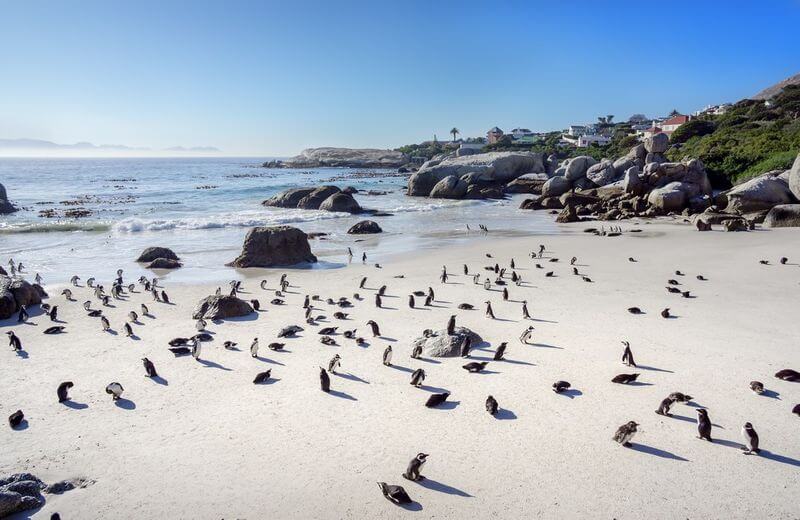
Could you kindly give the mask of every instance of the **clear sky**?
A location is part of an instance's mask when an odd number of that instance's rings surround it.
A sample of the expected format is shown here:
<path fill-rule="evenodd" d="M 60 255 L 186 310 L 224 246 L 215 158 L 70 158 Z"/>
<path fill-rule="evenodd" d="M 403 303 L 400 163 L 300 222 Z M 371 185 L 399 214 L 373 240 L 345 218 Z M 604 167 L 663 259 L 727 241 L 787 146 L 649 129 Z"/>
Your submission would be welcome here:
<path fill-rule="evenodd" d="M 800 0 L 735 1 L 501 1 L 291 1 L 68 1 L 0 0 L 0 138 L 37 138 L 63 143 L 83 141 L 153 147 L 213 145 L 232 155 L 290 155 L 312 146 L 394 147 L 431 138 L 434 133 L 443 139 L 454 125 L 466 136 L 482 135 L 493 125 L 551 131 L 611 113 L 621 120 L 638 111 L 653 117 L 675 108 L 686 113 L 712 103 L 739 100 L 800 70 Z"/>

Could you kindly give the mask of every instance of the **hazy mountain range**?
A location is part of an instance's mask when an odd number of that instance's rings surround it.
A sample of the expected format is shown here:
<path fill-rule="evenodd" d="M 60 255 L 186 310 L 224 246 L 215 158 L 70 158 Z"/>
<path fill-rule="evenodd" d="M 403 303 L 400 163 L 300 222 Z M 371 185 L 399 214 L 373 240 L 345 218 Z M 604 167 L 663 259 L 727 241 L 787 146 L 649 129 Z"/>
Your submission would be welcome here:
<path fill-rule="evenodd" d="M 172 154 L 187 155 L 218 154 L 222 152 L 218 148 L 209 146 L 193 147 L 178 146 L 160 149 L 113 144 L 105 144 L 97 145 L 87 142 L 80 142 L 72 144 L 61 144 L 49 141 L 36 139 L 22 138 L 18 139 L 0 139 L 0 155 L 39 155 L 43 156 L 50 155 L 122 155 L 126 154 L 139 155 L 153 154 L 158 155 L 167 155 Z"/>

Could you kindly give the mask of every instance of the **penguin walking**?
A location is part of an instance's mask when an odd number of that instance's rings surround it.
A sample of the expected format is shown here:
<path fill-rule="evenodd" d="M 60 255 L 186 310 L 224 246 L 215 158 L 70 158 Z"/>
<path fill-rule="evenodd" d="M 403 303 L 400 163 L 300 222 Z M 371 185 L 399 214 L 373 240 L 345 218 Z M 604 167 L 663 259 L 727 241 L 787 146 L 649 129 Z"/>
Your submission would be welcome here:
<path fill-rule="evenodd" d="M 252 342 L 250 348 L 251 357 L 256 358 L 258 357 L 259 343 L 257 336 Z"/>
<path fill-rule="evenodd" d="M 523 301 L 522 304 L 522 310 L 523 318 L 526 319 L 532 319 L 529 313 L 527 305 L 527 301 Z"/>
<path fill-rule="evenodd" d="M 759 441 L 759 437 L 753 426 L 750 422 L 746 422 L 742 429 L 742 434 L 745 440 L 747 448 L 743 448 L 745 454 L 760 454 Z"/>
<path fill-rule="evenodd" d="M 486 310 L 485 312 L 486 316 L 492 319 L 495 319 L 495 317 L 490 301 L 486 301 Z"/>
<path fill-rule="evenodd" d="M 140 307 L 141 312 L 143 316 L 149 316 L 149 309 L 145 304 L 141 304 Z"/>
<path fill-rule="evenodd" d="M 456 317 L 455 315 L 451 315 L 448 321 L 446 329 L 448 335 L 453 335 L 455 330 L 456 322 Z"/>
<path fill-rule="evenodd" d="M 504 359 L 504 355 L 507 347 L 507 342 L 502 342 L 498 347 L 494 354 L 493 359 L 493 360 L 498 361 L 502 360 Z"/>
<path fill-rule="evenodd" d="M 421 475 L 421 470 L 429 455 L 424 453 L 418 453 L 409 463 L 406 470 L 407 471 L 401 475 L 405 478 L 412 481 L 419 481 L 424 479 L 425 477 Z"/>
<path fill-rule="evenodd" d="M 337 369 L 341 367 L 341 363 L 339 354 L 335 354 L 328 364 L 328 372 L 335 374 Z"/>
<path fill-rule="evenodd" d="M 380 331 L 379 326 L 374 320 L 369 320 L 367 323 L 371 328 L 372 333 L 374 338 L 375 337 L 379 337 L 381 335 Z"/>
<path fill-rule="evenodd" d="M 636 367 L 637 366 L 634 360 L 630 347 L 630 343 L 627 341 L 622 341 L 622 343 L 625 347 L 623 354 L 622 359 L 623 364 L 630 366 Z"/>
<path fill-rule="evenodd" d="M 496 400 L 491 394 L 486 398 L 485 407 L 488 413 L 493 416 L 496 415 L 499 408 L 498 402 Z"/>
<path fill-rule="evenodd" d="M 327 373 L 324 368 L 320 367 L 320 371 L 319 376 L 320 380 L 321 390 L 326 393 L 330 393 L 330 379 Z"/>
<path fill-rule="evenodd" d="M 521 343 L 526 344 L 530 344 L 530 340 L 532 339 L 532 335 L 534 330 L 534 326 L 529 326 L 521 335 L 519 339 Z"/>
<path fill-rule="evenodd" d="M 161 293 L 161 298 L 164 303 L 169 304 L 170 302 L 169 298 L 166 292 L 167 291 L 162 290 Z"/>
<path fill-rule="evenodd" d="M 135 323 L 138 322 L 138 318 L 139 318 L 138 314 L 134 311 L 130 311 L 128 314 L 130 321 Z"/>
<path fill-rule="evenodd" d="M 128 322 L 125 322 L 124 327 L 126 337 L 131 337 L 134 335 L 132 327 Z"/>
<path fill-rule="evenodd" d="M 658 408 L 655 412 L 660 415 L 671 417 L 672 415 L 670 411 L 671 406 L 675 403 L 675 399 L 670 396 L 662 400 Z"/>
<path fill-rule="evenodd" d="M 100 316 L 101 320 L 102 330 L 105 331 L 109 331 L 110 329 L 110 323 L 108 319 L 104 316 Z"/>
<path fill-rule="evenodd" d="M 17 337 L 13 331 L 7 331 L 6 333 L 9 338 L 9 345 L 14 351 L 18 352 L 22 350 L 22 346 L 21 341 L 18 336 Z"/>
<path fill-rule="evenodd" d="M 70 399 L 68 393 L 70 389 L 74 386 L 73 382 L 69 381 L 60 383 L 57 389 L 57 394 L 59 403 L 62 403 Z"/>
<path fill-rule="evenodd" d="M 697 409 L 698 417 L 698 438 L 713 442 L 711 437 L 711 433 L 712 425 L 708 415 L 707 410 L 700 408 Z"/>
<path fill-rule="evenodd" d="M 153 363 L 146 357 L 141 359 L 146 373 L 146 377 L 154 378 L 158 376 L 156 369 Z"/>
<path fill-rule="evenodd" d="M 561 380 L 559 380 L 552 385 L 553 391 L 556 393 L 562 393 L 566 390 L 567 390 L 572 386 L 569 382 Z"/>
<path fill-rule="evenodd" d="M 411 357 L 413 359 L 420 359 L 421 357 L 423 348 L 421 344 L 419 344 L 414 346 L 412 350 Z"/>
<path fill-rule="evenodd" d="M 412 374 L 410 384 L 413 386 L 418 387 L 422 384 L 425 379 L 426 375 L 424 369 L 418 367 Z"/>
<path fill-rule="evenodd" d="M 385 366 L 391 366 L 392 354 L 392 349 L 391 345 L 388 345 L 384 351 L 382 361 Z"/>
<path fill-rule="evenodd" d="M 638 430 L 637 429 L 639 424 L 633 421 L 629 421 L 618 428 L 613 437 L 613 440 L 625 447 L 631 447 L 631 441 Z"/>

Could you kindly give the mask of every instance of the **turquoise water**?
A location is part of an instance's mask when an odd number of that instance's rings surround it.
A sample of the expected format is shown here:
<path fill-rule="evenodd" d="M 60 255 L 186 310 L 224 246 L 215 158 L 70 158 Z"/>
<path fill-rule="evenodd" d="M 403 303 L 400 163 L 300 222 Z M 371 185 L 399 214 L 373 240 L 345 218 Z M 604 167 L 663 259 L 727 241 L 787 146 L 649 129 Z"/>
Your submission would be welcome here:
<path fill-rule="evenodd" d="M 0 261 L 4 266 L 10 257 L 25 264 L 29 273 L 40 272 L 48 283 L 64 282 L 72 275 L 110 277 L 120 267 L 130 275 L 147 274 L 134 260 L 143 248 L 154 245 L 173 248 L 184 261 L 185 267 L 168 275 L 176 282 L 222 281 L 244 276 L 242 272 L 223 266 L 237 255 L 249 227 L 291 223 L 307 232 L 327 232 L 326 240 L 312 240 L 312 249 L 321 260 L 319 268 L 337 268 L 347 261 L 346 250 L 350 246 L 357 254 L 366 249 L 370 260 L 378 262 L 393 255 L 429 249 L 455 242 L 480 238 L 480 233 L 466 232 L 467 225 L 476 230 L 479 223 L 487 225 L 493 234 L 520 235 L 558 233 L 551 216 L 518 210 L 522 195 L 505 201 L 447 201 L 404 196 L 406 178 L 391 171 L 329 168 L 307 170 L 261 169 L 262 158 L 202 158 L 138 159 L 0 159 L 0 181 L 7 189 L 9 198 L 22 211 L 0 217 Z M 338 213 L 263 207 L 260 202 L 286 188 L 324 184 L 355 187 L 361 192 L 354 195 L 362 207 L 393 213 L 390 217 L 367 217 Z M 347 228 L 363 218 L 373 218 L 385 230 L 384 234 L 369 237 L 346 235 Z M 64 211 L 78 207 L 90 210 L 92 215 L 82 218 L 65 218 Z M 40 217 L 40 211 L 55 210 L 55 218 Z M 369 190 L 388 192 L 384 195 L 366 195 Z"/>

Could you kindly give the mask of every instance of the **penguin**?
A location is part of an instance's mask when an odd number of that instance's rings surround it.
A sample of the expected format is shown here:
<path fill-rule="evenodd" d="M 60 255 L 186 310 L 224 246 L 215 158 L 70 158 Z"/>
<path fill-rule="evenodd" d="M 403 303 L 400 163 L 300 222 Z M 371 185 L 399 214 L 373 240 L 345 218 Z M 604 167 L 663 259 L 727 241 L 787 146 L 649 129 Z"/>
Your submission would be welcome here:
<path fill-rule="evenodd" d="M 70 278 L 70 282 L 73 286 L 78 287 L 79 285 L 80 277 L 76 275 Z"/>
<path fill-rule="evenodd" d="M 113 383 L 108 384 L 105 390 L 107 394 L 113 395 L 111 400 L 116 401 L 120 399 L 124 391 L 124 389 L 120 383 L 116 382 L 111 382 Z"/>
<path fill-rule="evenodd" d="M 377 308 L 381 308 L 382 306 L 382 302 L 380 294 L 376 294 L 375 297 L 375 305 Z"/>
<path fill-rule="evenodd" d="M 661 317 L 667 319 L 671 317 L 670 312 L 670 308 L 665 308 L 665 309 L 661 311 Z"/>
<path fill-rule="evenodd" d="M 636 367 L 637 366 L 634 360 L 630 346 L 629 342 L 623 340 L 622 343 L 625 347 L 623 354 L 622 359 L 623 364 L 630 366 Z"/>
<path fill-rule="evenodd" d="M 339 327 L 325 327 L 321 329 L 318 332 L 319 335 L 330 335 L 335 334 L 338 328 Z"/>
<path fill-rule="evenodd" d="M 698 438 L 713 442 L 711 437 L 711 433 L 712 425 L 708 415 L 707 410 L 700 408 L 697 409 L 698 417 Z"/>
<path fill-rule="evenodd" d="M 495 319 L 495 317 L 490 301 L 486 301 L 486 310 L 485 312 L 486 316 L 492 319 Z"/>
<path fill-rule="evenodd" d="M 386 285 L 382 285 L 379 289 L 378 291 L 378 295 L 383 296 L 384 296 L 387 289 L 387 287 Z"/>
<path fill-rule="evenodd" d="M 629 313 L 634 314 L 643 314 L 643 312 L 640 308 L 636 307 L 631 307 L 627 309 Z"/>
<path fill-rule="evenodd" d="M 570 261 L 570 265 L 573 266 L 574 266 L 577 261 L 577 257 L 573 256 Z"/>
<path fill-rule="evenodd" d="M 260 301 L 257 299 L 251 299 L 250 301 L 252 308 L 256 311 L 260 311 Z"/>
<path fill-rule="evenodd" d="M 625 384 L 636 381 L 636 380 L 640 374 L 636 373 L 631 374 L 620 374 L 615 377 L 610 381 L 614 383 Z"/>
<path fill-rule="evenodd" d="M 141 359 L 146 373 L 146 377 L 154 378 L 158 376 L 156 369 L 153 363 L 146 357 Z"/>
<path fill-rule="evenodd" d="M 56 321 L 57 321 L 58 310 L 58 306 L 54 305 L 50 310 L 48 314 L 51 321 L 55 322 Z"/>
<path fill-rule="evenodd" d="M 504 359 L 504 355 L 507 347 L 507 342 L 502 342 L 498 347 L 493 356 L 493 360 L 498 361 L 502 360 Z"/>
<path fill-rule="evenodd" d="M 11 428 L 14 429 L 18 428 L 22 423 L 24 419 L 24 414 L 22 410 L 18 410 L 12 414 L 8 417 L 8 421 Z"/>
<path fill-rule="evenodd" d="M 164 303 L 169 304 L 170 302 L 169 298 L 166 292 L 167 291 L 162 290 L 161 293 L 161 298 Z"/>
<path fill-rule="evenodd" d="M 253 381 L 254 384 L 262 384 L 269 380 L 271 373 L 271 369 L 266 370 L 266 371 L 258 373 L 255 377 Z"/>
<path fill-rule="evenodd" d="M 672 392 L 668 397 L 673 400 L 677 402 L 685 403 L 689 403 L 693 398 L 692 396 L 678 392 Z"/>
<path fill-rule="evenodd" d="M 566 381 L 560 380 L 559 380 L 552 385 L 553 391 L 556 393 L 561 393 L 566 390 L 570 388 L 570 383 Z"/>
<path fill-rule="evenodd" d="M 201 342 L 197 339 L 195 338 L 192 345 L 191 350 L 192 357 L 196 360 L 200 361 L 201 349 Z"/>
<path fill-rule="evenodd" d="M 49 335 L 60 334 L 64 332 L 66 327 L 62 326 L 54 326 L 48 328 L 43 331 L 43 333 Z"/>
<path fill-rule="evenodd" d="M 466 303 L 462 303 L 458 305 L 458 309 L 463 310 L 473 310 L 474 308 L 474 306 L 470 304 Z"/>
<path fill-rule="evenodd" d="M 262 290 L 266 290 L 266 286 L 267 280 L 261 280 L 260 285 L 260 287 Z"/>
<path fill-rule="evenodd" d="M 130 311 L 128 314 L 129 319 L 133 322 L 135 323 L 138 322 L 138 314 L 134 311 Z"/>
<path fill-rule="evenodd" d="M 72 292 L 70 289 L 66 288 L 60 293 L 69 301 L 73 301 Z"/>
<path fill-rule="evenodd" d="M 493 416 L 496 415 L 499 408 L 498 402 L 496 400 L 492 395 L 489 395 L 485 402 L 485 407 L 488 413 Z"/>
<path fill-rule="evenodd" d="M 424 480 L 425 477 L 420 474 L 421 470 L 429 455 L 424 453 L 418 453 L 409 463 L 406 470 L 407 471 L 401 475 L 405 478 L 412 481 L 417 481 Z"/>
<path fill-rule="evenodd" d="M 702 281 L 707 281 L 707 277 L 706 279 L 703 275 L 697 275 L 696 278 L 697 280 Z"/>
<path fill-rule="evenodd" d="M 470 357 L 469 356 L 469 355 L 471 347 L 471 340 L 470 336 L 465 336 L 461 346 L 460 349 L 460 354 L 462 358 Z"/>
<path fill-rule="evenodd" d="M 681 294 L 683 298 L 693 298 L 690 291 L 682 291 Z"/>
<path fill-rule="evenodd" d="M 330 379 L 327 373 L 324 369 L 320 367 L 320 372 L 319 376 L 320 380 L 321 390 L 326 393 L 330 393 Z"/>
<path fill-rule="evenodd" d="M 227 350 L 239 350 L 236 348 L 237 344 L 236 342 L 230 341 L 228 340 L 223 343 L 223 348 Z"/>
<path fill-rule="evenodd" d="M 384 351 L 382 361 L 385 366 L 391 366 L 392 352 L 392 347 L 388 345 Z"/>
<path fill-rule="evenodd" d="M 61 383 L 57 388 L 57 394 L 59 403 L 65 402 L 70 399 L 68 395 L 69 390 L 74 386 L 74 383 L 70 381 L 66 381 Z"/>
<path fill-rule="evenodd" d="M 412 374 L 410 383 L 412 386 L 419 387 L 425 379 L 426 375 L 424 369 L 418 367 Z"/>
<path fill-rule="evenodd" d="M 13 350 L 18 352 L 22 350 L 22 346 L 21 341 L 18 336 L 17 337 L 13 331 L 7 331 L 6 333 L 9 338 L 9 345 Z"/>
<path fill-rule="evenodd" d="M 669 417 L 673 416 L 670 412 L 671 407 L 676 401 L 670 397 L 666 397 L 668 398 L 663 399 L 660 404 L 658 408 L 655 412 L 657 414 Z"/>
<path fill-rule="evenodd" d="M 800 373 L 792 369 L 784 369 L 775 373 L 775 377 L 782 380 L 792 382 L 800 382 Z"/>
<path fill-rule="evenodd" d="M 17 322 L 22 323 L 26 321 L 29 317 L 26 306 L 24 305 L 20 305 Z"/>
<path fill-rule="evenodd" d="M 526 300 L 525 299 L 522 303 L 522 310 L 523 318 L 526 319 L 532 319 L 529 313 Z"/>
<path fill-rule="evenodd" d="M 764 384 L 758 381 L 751 381 L 749 385 L 751 390 L 755 393 L 760 395 L 763 394 L 764 390 Z"/>
<path fill-rule="evenodd" d="M 747 448 L 741 448 L 744 450 L 744 454 L 760 454 L 759 441 L 759 437 L 753 426 L 750 422 L 746 422 L 742 429 L 742 434 L 745 440 Z"/>
<path fill-rule="evenodd" d="M 529 326 L 521 335 L 519 339 L 521 343 L 526 344 L 530 344 L 529 342 L 532 338 L 533 331 L 535 330 L 533 326 Z"/>
<path fill-rule="evenodd" d="M 425 297 L 424 306 L 432 306 L 433 300 L 433 298 L 429 295 L 428 295 Z"/>
<path fill-rule="evenodd" d="M 110 323 L 108 319 L 104 316 L 100 316 L 101 320 L 102 330 L 107 332 L 110 328 Z"/>
<path fill-rule="evenodd" d="M 456 322 L 456 317 L 455 315 L 451 315 L 448 321 L 446 330 L 448 335 L 453 335 L 455 330 Z"/>
<path fill-rule="evenodd" d="M 415 301 L 414 296 L 412 293 L 408 298 L 408 304 L 409 308 L 414 309 L 415 307 Z"/>
<path fill-rule="evenodd" d="M 258 358 L 259 342 L 257 336 L 252 342 L 250 348 L 251 357 L 254 358 Z"/>
<path fill-rule="evenodd" d="M 180 346 L 176 347 L 172 347 L 168 348 L 173 354 L 176 358 L 177 357 L 188 355 L 192 352 L 190 348 L 183 346 Z"/>
<path fill-rule="evenodd" d="M 304 329 L 296 325 L 291 325 L 281 329 L 278 333 L 277 338 L 287 337 L 295 337 L 298 332 L 302 332 Z"/>
<path fill-rule="evenodd" d="M 378 337 L 382 334 L 380 332 L 379 325 L 373 320 L 369 320 L 366 324 L 370 326 L 372 331 L 373 337 Z"/>
<path fill-rule="evenodd" d="M 272 350 L 273 351 L 282 351 L 285 345 L 285 343 L 271 342 L 273 343 L 268 344 L 268 349 Z"/>
<path fill-rule="evenodd" d="M 509 296 L 508 289 L 504 287 L 502 293 L 503 301 L 508 301 Z"/>
<path fill-rule="evenodd" d="M 445 392 L 441 393 L 437 393 L 431 394 L 425 403 L 425 406 L 429 408 L 437 407 L 446 401 L 450 395 L 450 392 Z"/>
<path fill-rule="evenodd" d="M 416 359 L 420 359 L 421 357 L 422 352 L 423 348 L 421 344 L 418 344 L 413 347 L 411 355 L 411 358 Z"/>
<path fill-rule="evenodd" d="M 150 316 L 148 307 L 144 304 L 141 304 L 140 309 L 143 316 Z"/>
<path fill-rule="evenodd" d="M 335 354 L 331 360 L 329 361 L 327 371 L 333 374 L 335 374 L 336 373 L 336 369 L 341 367 L 341 363 L 339 354 Z"/>
<path fill-rule="evenodd" d="M 793 407 L 792 412 L 800 417 L 800 404 L 798 404 Z"/>
<path fill-rule="evenodd" d="M 391 502 L 397 505 L 410 504 L 413 502 L 405 490 L 402 486 L 385 484 L 385 482 L 377 482 L 378 485 L 384 497 Z"/>
<path fill-rule="evenodd" d="M 461 367 L 471 373 L 477 373 L 483 371 L 488 363 L 489 362 L 469 362 Z"/>
<path fill-rule="evenodd" d="M 582 276 L 582 280 L 585 282 L 589 283 L 593 283 L 592 279 L 590 277 L 586 276 Z"/>
<path fill-rule="evenodd" d="M 612 439 L 625 447 L 630 447 L 632 438 L 633 438 L 637 431 L 638 424 L 633 421 L 629 421 L 618 428 Z"/>
<path fill-rule="evenodd" d="M 134 335 L 133 330 L 131 326 L 128 322 L 125 322 L 124 327 L 126 337 L 131 337 Z"/>
<path fill-rule="evenodd" d="M 467 264 L 463 264 L 463 274 L 468 276 L 469 272 Z"/>

